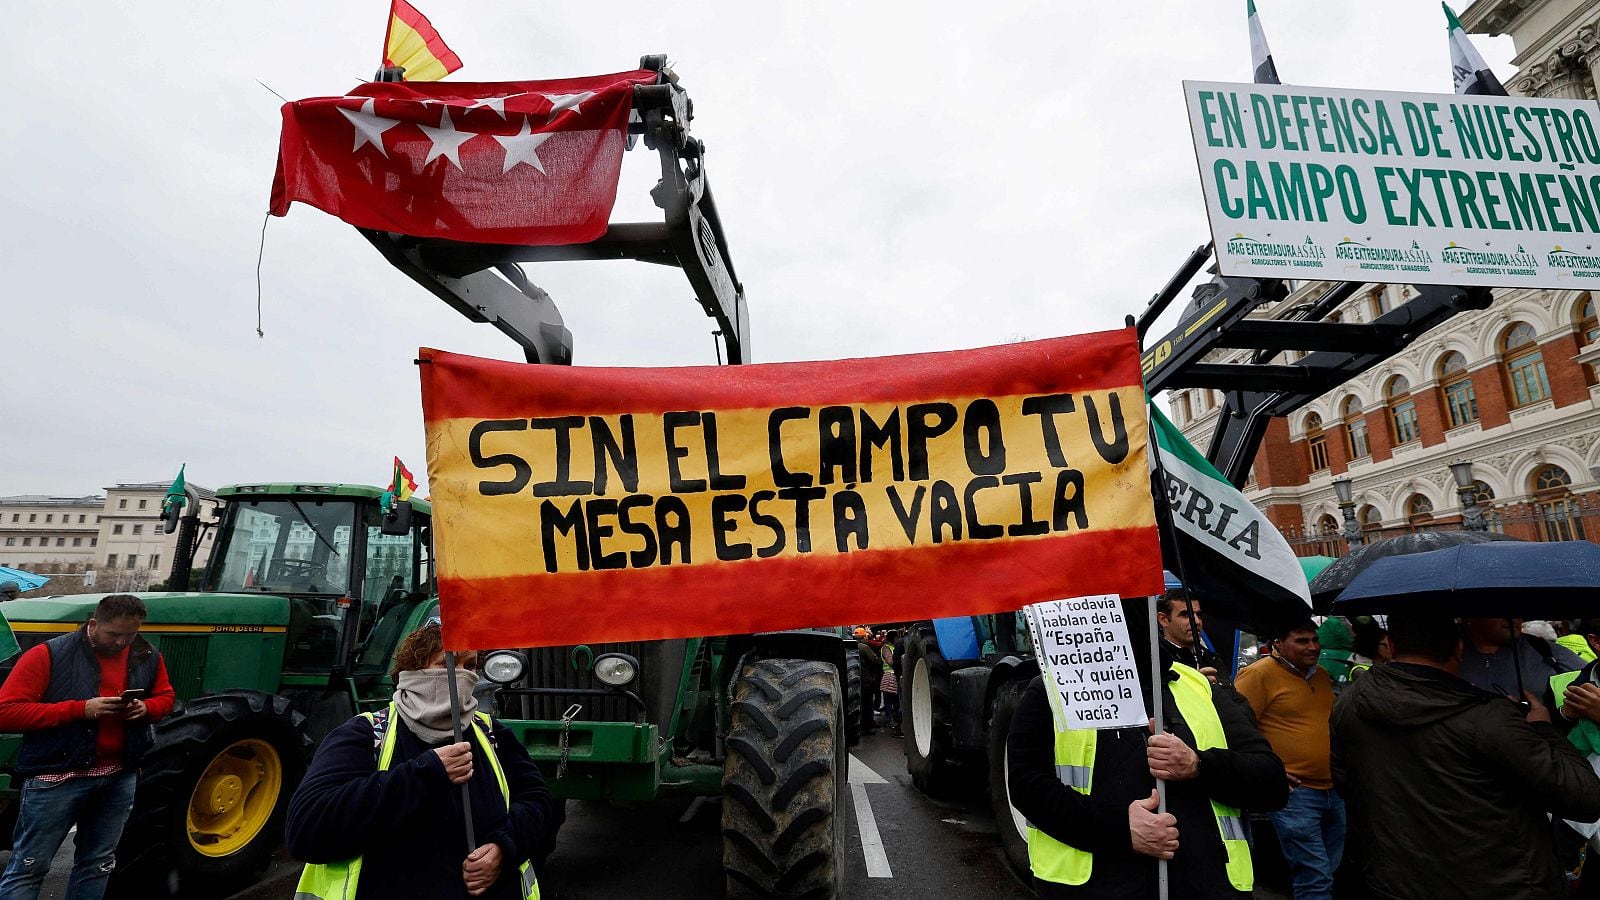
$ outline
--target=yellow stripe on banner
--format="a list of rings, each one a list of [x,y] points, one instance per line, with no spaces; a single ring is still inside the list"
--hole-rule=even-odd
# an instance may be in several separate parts
[[[444,65],[428,48],[424,39],[412,27],[396,16],[392,16],[387,57],[394,65],[405,67],[404,80],[409,81],[437,81],[449,74]]]
[[[153,623],[148,623],[141,628],[141,634],[182,633],[255,633],[278,634],[286,633],[286,627],[278,625],[224,624],[210,625],[188,625]],[[10,621],[10,627],[14,632],[31,633],[65,633],[77,630],[83,623],[33,622]]]
[[[777,426],[782,468],[811,479],[813,497],[781,491],[768,448],[772,409],[729,409],[674,414],[673,446],[669,453],[665,416],[659,413],[574,417],[531,429],[528,419],[448,419],[427,423],[433,506],[449,546],[473,548],[471,553],[440,552],[441,577],[471,579],[548,573],[594,569],[658,567],[670,546],[671,565],[682,565],[685,543],[692,565],[736,560],[725,548],[755,559],[859,553],[864,530],[867,550],[894,550],[956,541],[1010,542],[1092,531],[1153,526],[1142,390],[1138,385],[1072,395],[1073,411],[1023,414],[1024,395],[992,398],[1001,442],[995,445],[992,427],[977,426],[973,397],[942,401],[956,414],[945,431],[917,442],[910,403],[796,407]],[[629,489],[613,458],[636,456],[638,484]],[[925,444],[926,473],[915,473],[917,443]],[[1123,437],[1123,455],[1098,447],[1115,444]],[[671,460],[680,490],[671,489]],[[926,423],[929,403],[917,402]],[[1048,447],[1052,431],[1059,448]]]

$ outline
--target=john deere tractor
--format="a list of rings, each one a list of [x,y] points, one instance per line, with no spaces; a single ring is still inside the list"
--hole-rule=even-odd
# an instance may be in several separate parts
[[[429,503],[413,499],[381,509],[382,489],[355,485],[275,483],[226,486],[209,567],[195,592],[140,594],[150,613],[141,633],[161,651],[181,704],[156,726],[118,861],[122,871],[164,874],[166,883],[247,877],[264,864],[281,839],[283,814],[317,741],[352,714],[386,704],[393,692],[390,663],[400,640],[438,613],[433,593]],[[491,653],[484,672],[504,685],[494,698],[507,725],[521,737],[559,798],[641,800],[670,794],[722,796],[730,894],[837,896],[846,744],[841,726],[846,643],[834,632],[794,632],[653,642],[589,645]],[[9,602],[4,611],[24,649],[77,628],[90,616],[99,595]],[[20,785],[11,770],[20,736],[0,736],[0,800],[13,815]],[[184,535],[199,534],[192,517]]]

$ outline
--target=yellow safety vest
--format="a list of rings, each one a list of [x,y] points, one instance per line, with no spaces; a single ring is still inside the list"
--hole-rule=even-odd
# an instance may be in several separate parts
[[[298,883],[293,900],[355,900],[363,858],[358,856],[352,859],[328,864],[306,864]],[[472,735],[484,751],[509,811],[510,793],[503,769],[484,729],[491,721],[488,713],[478,712],[470,724]],[[387,771],[392,761],[398,728],[403,727],[391,702],[388,711],[388,723],[380,749],[377,771]],[[523,861],[519,870],[524,900],[539,900],[540,893],[535,874],[528,861]],[[362,717],[376,724],[372,713],[362,713]]]
[[[1584,635],[1576,634],[1570,634],[1559,637],[1555,643],[1573,652],[1586,662],[1592,662],[1596,660],[1596,655]]]
[[[1211,698],[1212,684],[1202,673],[1188,666],[1174,663],[1172,668],[1179,676],[1170,689],[1182,717],[1193,732],[1199,750],[1227,747],[1226,737]],[[1083,885],[1091,877],[1093,854],[1056,840],[1030,824],[1027,829],[1030,866],[1034,875],[1042,880],[1069,885]],[[1054,757],[1059,781],[1086,796],[1091,792],[1098,731],[1087,729],[1059,729],[1055,730]],[[1253,865],[1240,810],[1212,800],[1211,804],[1227,855],[1226,873],[1234,889],[1247,892],[1253,890]],[[1046,692],[1053,709],[1059,710],[1059,695],[1047,683]]]

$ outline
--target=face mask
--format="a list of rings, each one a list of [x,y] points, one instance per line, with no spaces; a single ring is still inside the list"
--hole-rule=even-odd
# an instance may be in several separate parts
[[[453,737],[449,690],[448,669],[424,669],[399,673],[394,700],[397,711],[408,727],[428,744],[440,743]],[[473,691],[478,681],[477,673],[464,669],[456,669],[457,696],[460,706],[460,715],[464,729],[478,706]]]

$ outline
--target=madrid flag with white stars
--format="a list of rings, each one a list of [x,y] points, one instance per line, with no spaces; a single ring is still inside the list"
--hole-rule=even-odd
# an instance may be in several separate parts
[[[582,243],[604,234],[616,194],[634,85],[657,82],[660,73],[639,70],[610,75],[546,81],[483,83],[367,82],[344,96],[306,99],[285,104],[270,212],[282,217],[294,201],[306,202],[355,226],[411,235],[472,242],[541,245]]]

